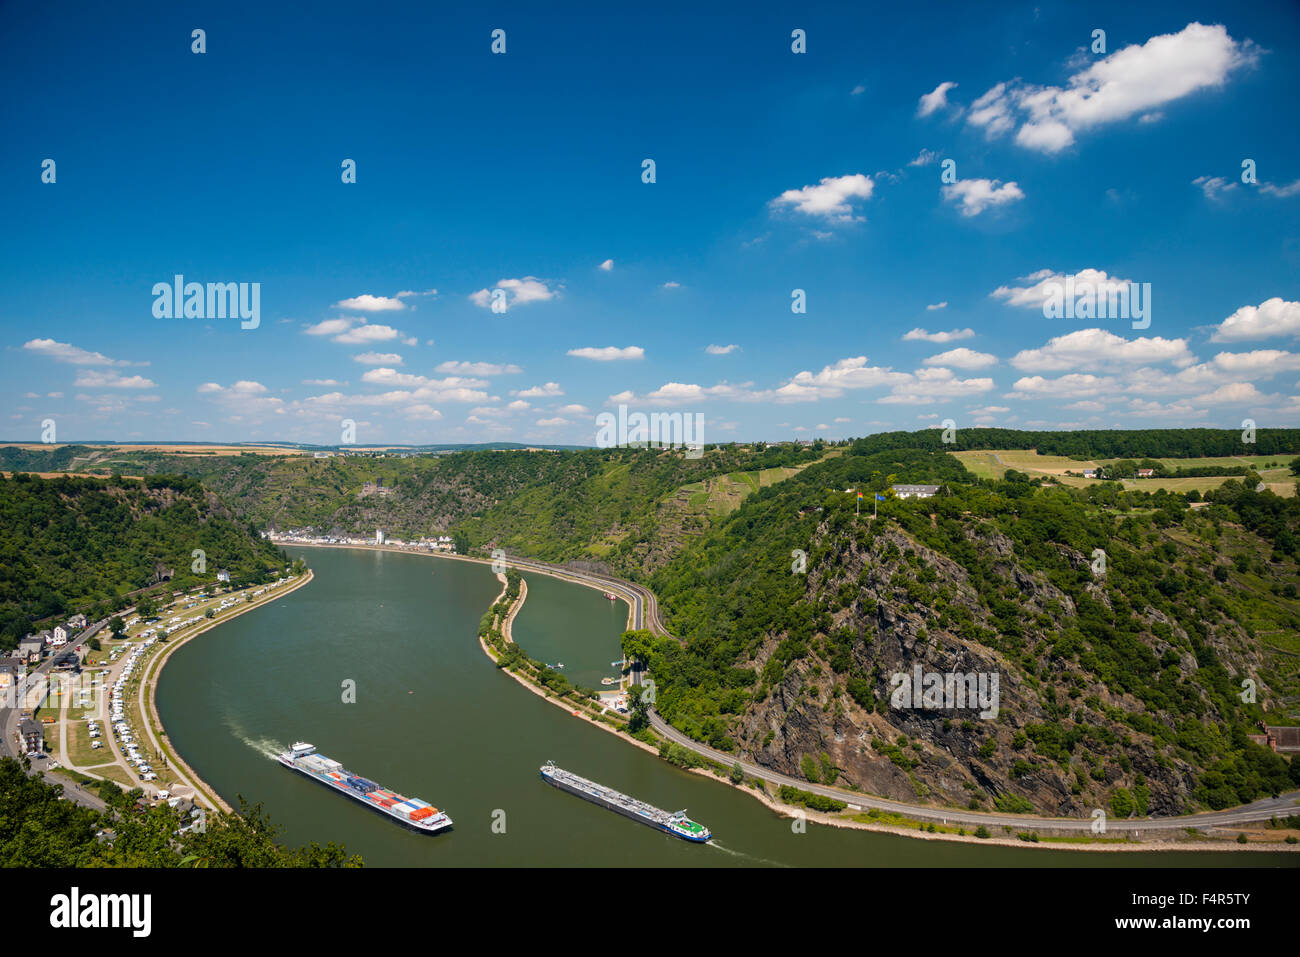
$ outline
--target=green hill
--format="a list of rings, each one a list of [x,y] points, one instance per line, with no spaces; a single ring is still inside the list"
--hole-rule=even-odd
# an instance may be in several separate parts
[[[180,476],[160,476],[144,479],[41,478],[20,474],[0,481],[0,647],[11,648],[37,621],[82,611],[94,619],[126,605],[128,593],[165,581],[171,590],[213,581],[218,569],[228,569],[234,582],[265,580],[284,565],[282,552],[232,515],[217,497],[194,480]],[[206,568],[202,573],[193,570],[195,549],[204,551]]]
[[[1287,762],[1245,738],[1266,715],[1275,724],[1300,719],[1299,501],[1247,489],[1230,480],[1202,510],[1175,493],[1124,492],[1113,484],[1085,489],[1045,487],[1020,475],[999,483],[974,478],[951,455],[915,450],[868,452],[861,448],[758,492],[651,578],[669,628],[681,640],[633,638],[656,678],[659,713],[691,736],[782,771],[909,800],[1078,814],[1116,802],[1166,814],[1201,806],[1223,808],[1289,787]],[[924,673],[999,675],[1000,709],[991,721],[970,708],[894,707],[894,674],[912,675],[918,665]],[[875,521],[853,515],[856,497],[844,488],[884,491],[893,483],[945,483],[945,493],[927,500],[887,499]],[[794,550],[807,553],[805,573],[792,571]],[[1242,701],[1245,680],[1255,682],[1257,704]],[[1099,548],[1105,552],[1105,574],[1094,571]]]

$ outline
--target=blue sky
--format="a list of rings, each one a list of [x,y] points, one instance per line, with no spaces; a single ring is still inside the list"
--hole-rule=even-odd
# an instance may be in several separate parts
[[[1300,84],[1300,9],[1291,3],[1050,4],[838,6],[811,4],[676,5],[436,10],[426,4],[313,5],[310,18],[259,4],[6,7],[0,14],[3,147],[0,151],[0,389],[6,409],[2,439],[35,441],[52,418],[60,440],[339,441],[341,419],[356,421],[358,444],[509,441],[594,444],[596,415],[624,402],[631,410],[703,413],[706,441],[846,436],[935,425],[1077,428],[1300,426],[1300,146],[1294,99]],[[189,282],[260,283],[260,324],[250,330],[235,319],[155,317],[153,287],[180,274]],[[1150,285],[1150,326],[1119,318],[1048,318],[1041,300],[1067,277]],[[206,53],[191,53],[193,29],[206,30]],[[490,52],[495,28],[506,30],[506,54]],[[805,30],[807,53],[791,52],[794,29]],[[341,182],[343,160],[356,161],[356,183]],[[791,312],[794,289],[805,291],[807,312]],[[655,160],[655,183],[641,181],[645,158]],[[43,160],[54,159],[55,183],[42,182]],[[507,310],[489,308],[499,288]]]

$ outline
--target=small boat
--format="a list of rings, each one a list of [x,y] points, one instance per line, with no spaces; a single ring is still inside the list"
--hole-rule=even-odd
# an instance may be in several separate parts
[[[614,593],[607,591],[603,593],[605,598],[611,601],[616,601],[617,597]]]

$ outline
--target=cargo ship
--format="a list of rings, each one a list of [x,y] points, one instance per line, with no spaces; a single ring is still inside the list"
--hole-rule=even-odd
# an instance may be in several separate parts
[[[405,797],[349,771],[338,762],[317,753],[314,745],[297,741],[288,752],[277,754],[277,760],[286,767],[295,770],[352,798],[362,804],[388,816],[400,823],[422,833],[432,833],[449,829],[453,823],[445,813],[421,800]]]
[[[670,813],[557,767],[553,762],[548,761],[540,770],[542,778],[557,788],[602,806],[671,835],[693,842],[702,843],[710,840],[711,832],[704,826],[689,819],[684,810]]]

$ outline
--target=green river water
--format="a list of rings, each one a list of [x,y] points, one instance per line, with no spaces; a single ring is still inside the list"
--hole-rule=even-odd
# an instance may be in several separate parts
[[[156,695],[160,716],[183,758],[233,806],[237,795],[263,804],[289,843],[337,841],[377,866],[1070,866],[1294,866],[1296,855],[1167,852],[1098,854],[930,841],[808,824],[805,834],[754,799],[721,783],[681,771],[544,701],[492,666],[475,637],[480,618],[501,589],[486,565],[362,549],[290,548],[313,567],[315,579],[291,594],[223,625],[176,651],[165,669]],[[525,574],[529,596],[514,626],[515,639],[531,654],[553,664],[563,661],[569,678],[595,688],[617,657],[627,609],[595,590],[541,575]],[[442,835],[420,835],[276,763],[271,755],[302,739],[358,774],[448,811],[456,826]],[[554,789],[542,781],[537,770],[546,759],[668,810],[685,808],[714,832],[712,845],[692,845]],[[356,703],[343,703],[343,681],[356,681]]]

